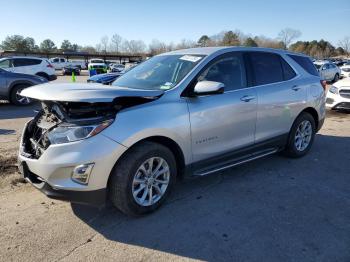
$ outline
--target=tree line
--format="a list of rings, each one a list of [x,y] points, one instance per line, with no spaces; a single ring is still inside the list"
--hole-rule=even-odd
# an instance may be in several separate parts
[[[101,38],[99,43],[95,46],[81,46],[64,39],[58,47],[51,39],[45,39],[38,46],[32,37],[26,37],[19,35],[14,35],[8,36],[0,43],[0,48],[4,50],[14,50],[20,52],[24,52],[39,51],[44,53],[48,53],[58,51],[76,51],[93,53],[136,54],[147,54],[154,55],[169,51],[180,49],[196,47],[223,46],[233,46],[264,47],[285,49],[306,54],[316,58],[323,58],[335,56],[349,56],[350,52],[350,37],[345,37],[338,43],[338,47],[325,40],[301,41],[294,42],[301,36],[301,31],[290,28],[286,28],[281,30],[276,38],[271,38],[263,36],[255,36],[247,35],[238,30],[232,31],[224,31],[212,36],[202,35],[197,41],[184,39],[177,43],[166,43],[156,39],[152,40],[147,46],[142,40],[128,40],[115,33],[112,37],[105,36]]]

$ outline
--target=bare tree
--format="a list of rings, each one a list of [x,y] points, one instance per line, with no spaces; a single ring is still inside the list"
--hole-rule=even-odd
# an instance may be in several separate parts
[[[117,53],[119,53],[120,52],[123,39],[120,35],[116,34],[114,34],[111,39],[112,45],[112,50]]]
[[[107,53],[107,51],[109,40],[108,36],[103,36],[101,39],[101,48],[104,53]]]
[[[133,40],[127,41],[127,40],[123,42],[123,48],[125,51],[126,52],[132,54],[137,54],[144,53],[146,47],[145,43],[141,40]]]
[[[349,56],[350,52],[350,37],[348,36],[346,37],[340,41],[339,42],[338,46],[339,45],[344,50],[346,55]]]
[[[158,41],[160,40],[154,39],[153,39],[151,43],[150,43],[148,48],[151,55],[155,55],[169,51],[167,45],[163,42]]]
[[[279,34],[278,33],[278,38],[283,44],[285,49],[289,48],[288,47],[293,41],[301,36],[301,32],[298,30],[290,28],[286,28],[282,30],[281,30]]]
[[[196,46],[196,42],[192,41],[194,40],[182,39],[180,43],[176,45],[176,48],[174,49],[183,49],[192,48]]]

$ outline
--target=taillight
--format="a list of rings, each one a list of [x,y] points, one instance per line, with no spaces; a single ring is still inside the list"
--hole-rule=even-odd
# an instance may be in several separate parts
[[[320,80],[320,82],[324,90],[325,92],[326,90],[327,84],[326,80]]]

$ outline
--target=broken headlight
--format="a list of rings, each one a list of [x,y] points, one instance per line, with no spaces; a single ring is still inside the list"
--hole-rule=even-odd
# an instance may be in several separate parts
[[[93,136],[99,133],[112,124],[113,120],[109,120],[102,123],[96,125],[82,126],[60,126],[55,128],[51,131],[48,134],[48,138],[51,144],[59,144],[72,142],[88,138]]]

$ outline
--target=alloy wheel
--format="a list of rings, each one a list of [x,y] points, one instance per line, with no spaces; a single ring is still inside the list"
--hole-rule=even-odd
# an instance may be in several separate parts
[[[146,160],[137,170],[134,176],[132,184],[132,192],[134,199],[139,205],[144,206],[150,206],[158,202],[162,198],[166,191],[168,187],[170,180],[170,169],[168,164],[163,158],[159,157],[153,157]]]
[[[305,150],[309,145],[312,137],[312,125],[310,121],[308,120],[303,120],[299,125],[295,134],[294,144],[296,149],[301,152]]]

